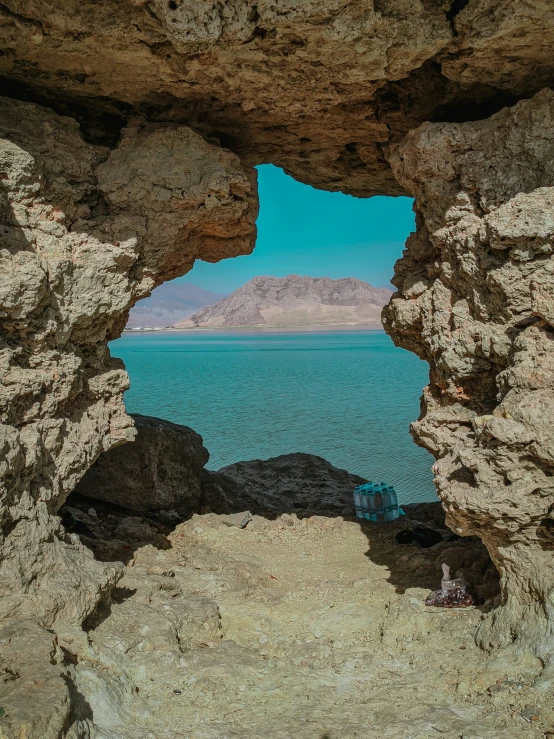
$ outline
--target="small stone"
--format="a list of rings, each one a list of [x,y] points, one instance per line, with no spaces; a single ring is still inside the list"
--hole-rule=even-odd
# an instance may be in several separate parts
[[[252,519],[252,515],[249,510],[245,512],[242,512],[221,516],[220,521],[225,525],[230,527],[245,528]]]
[[[538,721],[540,717],[540,709],[535,706],[527,706],[521,711],[521,715],[526,721],[531,722]]]
[[[240,524],[240,528],[245,528],[252,519],[252,515],[248,510],[244,516]]]
[[[147,574],[152,575],[165,576],[174,577],[175,573],[171,570],[167,570],[167,568],[158,565],[154,565],[147,568]]]

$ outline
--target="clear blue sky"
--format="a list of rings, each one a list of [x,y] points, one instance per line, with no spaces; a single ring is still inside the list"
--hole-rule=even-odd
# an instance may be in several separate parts
[[[258,166],[260,207],[257,244],[252,255],[229,259],[213,264],[197,261],[192,271],[176,281],[187,281],[214,292],[230,293],[256,275],[286,276],[291,273],[316,277],[326,276],[331,278],[354,277],[365,280],[378,287],[389,286],[395,260],[400,257],[406,237],[414,228],[414,216],[411,209],[412,199],[405,197],[379,197],[360,199],[338,193],[325,192],[297,182],[279,169],[271,165]]]

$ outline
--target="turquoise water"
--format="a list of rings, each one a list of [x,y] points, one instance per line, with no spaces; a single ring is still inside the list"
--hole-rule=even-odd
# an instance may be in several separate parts
[[[435,499],[431,470],[432,456],[415,445],[409,433],[409,423],[418,417],[420,392],[428,380],[428,366],[414,355],[396,347],[381,330],[301,333],[184,333],[127,334],[111,344],[111,352],[125,362],[132,384],[124,399],[128,411],[157,416],[190,426],[202,435],[211,456],[208,468],[215,469],[234,462],[298,451],[321,455],[333,464],[370,479],[394,484],[402,503]]]

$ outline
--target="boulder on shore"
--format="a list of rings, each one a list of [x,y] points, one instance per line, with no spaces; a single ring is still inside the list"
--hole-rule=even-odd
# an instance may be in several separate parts
[[[200,502],[202,470],[209,458],[209,453],[203,445],[202,437],[190,428],[161,419],[132,413],[137,433],[135,441],[108,451],[101,455],[77,485],[76,492],[88,497],[110,502],[135,511],[174,509],[185,515],[197,509]]]
[[[204,471],[202,490],[203,502],[215,511],[224,512],[249,510],[253,513],[266,516],[279,515],[285,512],[306,515],[354,515],[353,492],[355,487],[365,482],[364,478],[335,467],[320,456],[303,453],[291,453],[264,460],[241,461],[222,468],[217,472]]]

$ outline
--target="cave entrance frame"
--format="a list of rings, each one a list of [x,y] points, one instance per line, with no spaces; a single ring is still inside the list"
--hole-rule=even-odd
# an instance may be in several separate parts
[[[204,408],[214,390],[203,385],[202,354],[195,354],[192,367],[185,366],[185,355],[178,353],[178,333],[159,355],[151,335],[133,334],[112,347],[112,352],[124,361],[131,377],[131,390],[126,393],[126,405],[132,412],[163,417],[201,431],[212,457],[212,469],[244,459],[267,458],[297,450],[317,454],[354,473],[394,484],[404,503],[435,498],[430,469],[433,460],[408,438],[409,423],[418,417],[418,397],[427,380],[428,367],[411,354],[395,349],[382,334],[343,333],[349,320],[363,321],[347,308],[332,305],[335,283],[323,284],[322,300],[329,303],[343,324],[313,327],[337,332],[336,349],[352,344],[346,356],[334,379],[325,369],[329,364],[331,347],[324,348],[325,332],[309,338],[317,353],[273,353],[275,368],[259,362],[251,366],[268,372],[261,403],[262,377],[251,373],[246,354],[224,353],[228,342],[211,342],[212,332],[190,334],[193,349],[205,342],[210,350],[212,382],[234,383],[227,371],[230,363],[238,380],[233,386],[233,402],[217,401],[217,418],[210,419],[210,406]],[[382,197],[363,199],[318,190],[298,182],[273,166],[258,168],[260,211],[257,221],[257,243],[254,254],[214,264],[198,263],[183,279],[225,293],[231,280],[240,285],[252,276],[269,274],[283,262],[282,273],[307,274],[315,268],[315,276],[360,277],[380,286],[389,283],[395,261],[402,253],[405,239],[414,228],[412,204],[408,198]],[[309,384],[292,372],[291,380],[299,386],[285,405],[279,395],[283,378],[293,370],[287,357],[304,362],[313,382]],[[172,370],[167,393],[176,400],[168,403],[157,389],[147,390],[148,376],[157,376],[156,361],[170,362]],[[359,290],[354,299],[376,299],[383,305],[392,293],[368,288],[362,284],[336,283],[344,290]],[[264,343],[248,338],[250,348],[288,348],[287,338],[266,333]],[[273,443],[253,442],[265,433],[257,420],[267,412],[272,418],[269,429]],[[145,350],[138,365],[136,350],[126,350],[126,344],[139,345],[143,341]],[[376,329],[380,308],[367,312],[367,322]],[[289,287],[293,292],[307,287],[300,278]],[[387,423],[376,435],[375,424],[387,417]],[[397,462],[391,466],[392,448],[398,451]],[[340,391],[341,376],[351,391]],[[178,377],[187,375],[188,381],[181,386]],[[261,359],[267,355],[254,352],[251,357]],[[324,432],[332,423],[333,435]],[[359,362],[366,357],[365,372]],[[331,437],[343,440],[334,446]],[[339,384],[333,387],[328,384],[336,379]],[[283,326],[285,333],[295,328]],[[346,358],[359,359],[349,364]],[[323,365],[314,359],[322,356]],[[224,438],[237,440],[226,444]]]

